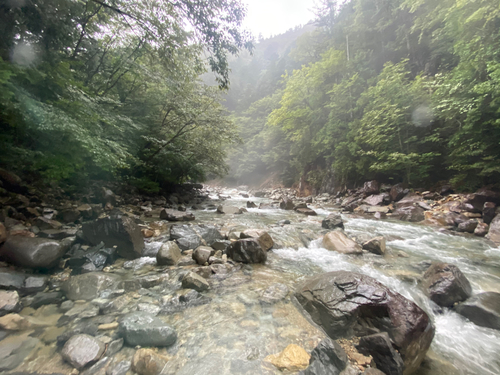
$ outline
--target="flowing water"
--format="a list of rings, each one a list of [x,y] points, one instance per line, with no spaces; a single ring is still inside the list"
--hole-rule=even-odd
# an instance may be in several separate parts
[[[436,327],[436,333],[431,348],[417,375],[500,375],[500,331],[478,327],[452,311],[443,311],[429,301],[422,291],[419,281],[429,262],[437,260],[456,264],[471,282],[474,293],[489,291],[500,292],[500,250],[492,246],[487,240],[469,236],[448,234],[429,227],[395,221],[382,221],[344,215],[345,231],[352,237],[363,239],[381,235],[387,239],[387,253],[384,257],[371,254],[360,256],[347,256],[322,248],[320,239],[326,231],[321,228],[321,220],[335,207],[313,207],[319,216],[312,217],[277,209],[250,209],[242,215],[218,215],[212,208],[194,212],[197,223],[218,225],[225,234],[251,228],[264,228],[270,233],[276,244],[265,265],[238,265],[228,275],[218,274],[210,278],[211,289],[202,295],[206,300],[201,304],[195,303],[176,310],[165,310],[164,300],[180,298],[179,269],[155,266],[150,260],[134,268],[123,269],[121,262],[114,265],[111,271],[132,281],[136,278],[160,275],[165,278],[160,285],[129,292],[113,301],[117,305],[116,318],[128,311],[162,309],[158,317],[176,329],[179,338],[174,346],[158,351],[169,358],[162,375],[281,374],[278,370],[264,360],[267,355],[278,353],[292,342],[310,351],[325,337],[324,333],[305,319],[289,297],[273,305],[262,303],[261,294],[269,287],[277,283],[284,284],[292,291],[297,283],[312,275],[335,270],[348,270],[362,273],[370,276],[415,302],[429,314]],[[55,304],[35,310],[27,308],[20,313],[42,323],[43,328],[10,336],[5,340],[25,343],[28,336],[37,338],[35,349],[14,372],[71,373],[72,367],[64,362],[55,343],[57,335],[65,331],[65,327],[55,327],[62,313]],[[241,198],[238,191],[228,190],[222,193],[233,197],[222,203],[227,206],[245,207],[248,199],[257,203],[270,201],[263,198]],[[111,365],[132,358],[135,349],[124,347],[112,360]],[[104,332],[97,335],[104,340],[117,339],[117,332]],[[151,252],[162,244],[158,238],[146,245]],[[280,220],[290,220],[290,225],[277,225]],[[86,374],[105,374],[101,371]]]

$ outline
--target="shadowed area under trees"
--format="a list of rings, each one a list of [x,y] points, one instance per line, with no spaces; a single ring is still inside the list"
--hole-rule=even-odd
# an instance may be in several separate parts
[[[14,0],[0,3],[0,13],[0,164],[27,177],[78,186],[91,179],[115,179],[127,181],[146,191],[155,192],[166,185],[192,180],[203,180],[207,174],[223,175],[226,171],[224,147],[238,140],[235,128],[221,105],[221,90],[228,87],[228,55],[252,48],[249,36],[239,29],[246,10],[239,1],[149,1],[93,0],[83,1],[61,0],[52,1]],[[199,78],[207,69],[214,73],[218,86],[208,87]]]
[[[239,183],[253,183],[263,174],[278,173],[286,186],[304,181],[319,191],[333,185],[337,188],[353,187],[371,179],[390,182],[405,182],[415,187],[431,186],[439,181],[448,179],[460,190],[471,190],[483,185],[500,183],[500,103],[498,94],[500,87],[500,13],[497,1],[485,0],[470,2],[456,1],[353,0],[346,2],[323,0],[317,4],[315,30],[302,30],[302,35],[296,39],[297,30],[258,43],[254,57],[234,62],[233,88],[249,79],[237,73],[254,70],[255,83],[247,83],[244,89],[230,91],[230,104],[246,144],[231,156],[231,177]],[[276,53],[270,56],[266,47],[274,43]],[[245,101],[249,96],[255,100]]]

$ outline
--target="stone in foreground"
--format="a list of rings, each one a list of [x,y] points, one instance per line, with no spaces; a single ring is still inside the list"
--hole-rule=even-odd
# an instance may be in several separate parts
[[[486,292],[475,295],[464,302],[456,306],[455,310],[460,314],[467,318],[475,324],[479,326],[500,330],[500,293],[492,292]]]
[[[290,344],[280,353],[267,356],[264,360],[271,363],[276,367],[281,370],[287,370],[293,372],[303,370],[309,366],[310,355],[302,348],[294,344]]]
[[[64,359],[74,367],[78,369],[95,362],[101,357],[105,350],[105,344],[93,337],[85,334],[80,334],[72,337],[66,342],[61,353]]]
[[[20,236],[10,236],[0,249],[0,258],[19,267],[24,267],[36,269],[47,269],[52,268],[58,264],[60,259],[69,249],[69,242],[60,242],[55,240],[40,238],[36,238]]]
[[[101,291],[107,289],[111,289],[118,284],[121,279],[119,276],[111,274],[98,272],[92,272],[90,273],[73,276],[62,285],[62,289],[66,294],[67,298],[71,300],[91,300],[98,297]]]
[[[393,292],[373,278],[361,274],[344,271],[338,271],[323,274],[310,279],[298,287],[295,295],[298,301],[309,314],[314,322],[321,326],[332,339],[355,336],[361,337],[381,332],[387,332],[395,349],[399,351],[404,363],[404,375],[410,374],[417,369],[424,358],[434,336],[434,328],[427,314],[414,303],[397,293]]]
[[[252,238],[248,238],[246,239],[241,239],[232,243],[228,248],[227,251],[228,256],[232,258],[234,261],[246,263],[264,263],[267,259],[267,254],[261,246],[258,239]]]
[[[169,241],[164,243],[161,247],[156,255],[157,264],[161,266],[164,265],[176,265],[181,258],[182,257],[181,252],[177,244],[173,241]]]
[[[354,241],[348,238],[342,230],[338,229],[324,235],[323,240],[323,247],[331,251],[335,251],[344,254],[362,255],[362,250],[361,246]]]
[[[196,292],[201,292],[209,289],[209,285],[208,283],[204,278],[193,272],[190,272],[183,277],[182,282],[182,287],[186,289],[192,289],[198,291]]]
[[[464,301],[472,295],[472,289],[470,283],[460,270],[459,268],[454,265],[438,262],[440,263],[433,263],[425,273],[423,280],[423,285],[426,293],[433,302],[442,307],[451,307],[458,302]]]
[[[95,246],[103,242],[107,248],[111,248],[116,245],[118,253],[124,258],[133,259],[140,257],[145,246],[142,232],[133,219],[125,216],[115,219],[109,218],[105,218],[86,223],[82,227],[83,233],[86,240]]]
[[[150,349],[138,349],[135,354],[132,361],[132,370],[140,375],[157,375],[161,373],[166,364],[168,360],[167,358],[158,354],[154,351]]]
[[[311,352],[311,356],[308,368],[299,374],[303,375],[339,375],[345,368],[348,362],[347,355],[344,350],[336,341],[326,338],[319,343],[315,349]]]
[[[151,346],[163,347],[173,345],[177,339],[177,335],[174,329],[158,318],[144,312],[135,312],[125,316],[120,323],[120,332],[127,344],[133,347],[138,346]]]

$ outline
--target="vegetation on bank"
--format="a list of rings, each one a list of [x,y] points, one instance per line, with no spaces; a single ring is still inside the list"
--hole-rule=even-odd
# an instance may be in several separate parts
[[[239,30],[245,11],[239,0],[176,1],[74,0],[59,0],[4,1],[0,8],[0,165],[29,177],[76,186],[81,185],[90,179],[111,179],[127,181],[146,191],[155,192],[166,185],[191,180],[201,180],[208,174],[222,175],[226,172],[225,147],[238,140],[237,132],[221,103],[221,89],[227,89],[229,81],[228,56],[250,48],[249,36]],[[205,85],[199,77],[209,69],[215,76],[218,86]]]
[[[264,173],[279,172],[284,183],[289,186],[302,180],[319,190],[326,186],[351,187],[372,179],[390,182],[404,182],[419,187],[450,179],[458,190],[471,190],[482,185],[500,184],[500,9],[496,0],[461,1],[455,0],[353,0],[342,2],[322,0],[317,10],[317,28],[306,32],[293,44],[283,36],[262,41],[257,45],[254,57],[236,61],[228,105],[235,117],[245,144],[231,155],[232,177],[240,183],[251,183]],[[297,34],[297,30],[291,30],[289,36]]]

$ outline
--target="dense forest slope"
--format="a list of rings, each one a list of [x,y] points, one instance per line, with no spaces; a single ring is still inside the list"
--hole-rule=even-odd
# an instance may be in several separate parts
[[[304,33],[291,43],[289,37],[302,33],[292,30],[283,36],[259,42],[252,59],[240,59],[232,62],[234,89],[229,91],[227,105],[232,111],[244,142],[230,157],[232,183],[259,183],[263,176],[278,172],[283,183],[289,185],[300,182],[318,190],[351,187],[370,179],[389,182],[405,182],[415,187],[430,186],[441,180],[450,180],[458,190],[470,190],[482,185],[500,183],[500,9],[496,0],[482,0],[471,2],[451,0],[352,0],[340,5],[333,1],[323,0],[319,6],[315,28]]]

